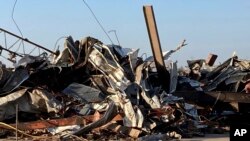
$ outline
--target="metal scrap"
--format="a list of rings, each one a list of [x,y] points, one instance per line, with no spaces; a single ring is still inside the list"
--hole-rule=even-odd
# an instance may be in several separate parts
[[[234,114],[242,110],[240,104],[245,104],[250,103],[250,95],[245,93],[250,93],[250,61],[238,59],[238,56],[233,56],[220,65],[214,65],[217,55],[211,54],[207,59],[187,60],[189,71],[186,68],[178,70],[177,61],[172,61],[170,56],[182,47],[186,45],[185,40],[174,50],[167,51],[162,53],[153,13],[151,6],[144,6],[145,18],[147,23],[153,55],[145,59],[139,57],[139,49],[122,48],[120,45],[107,45],[92,37],[87,37],[79,40],[75,40],[70,35],[65,39],[64,48],[60,51],[54,52],[0,28],[3,31],[13,36],[38,47],[46,51],[38,55],[24,54],[18,56],[19,53],[9,51],[12,55],[11,60],[16,59],[13,68],[7,68],[2,62],[0,66],[0,121],[8,123],[11,127],[15,127],[13,120],[16,116],[18,110],[18,116],[17,120],[22,120],[18,124],[18,130],[39,131],[38,129],[46,129],[48,135],[59,135],[66,140],[71,136],[78,136],[88,138],[87,135],[95,134],[101,136],[110,136],[115,134],[114,138],[119,137],[129,137],[141,140],[155,140],[180,139],[181,137],[204,136],[204,129],[211,125],[219,124],[220,116],[225,116],[225,111],[233,111]],[[6,51],[6,47],[0,46],[0,51]],[[10,129],[3,125],[0,125],[0,127]],[[16,109],[15,104],[19,104],[18,109]],[[68,135],[67,131],[68,129],[72,131]]]

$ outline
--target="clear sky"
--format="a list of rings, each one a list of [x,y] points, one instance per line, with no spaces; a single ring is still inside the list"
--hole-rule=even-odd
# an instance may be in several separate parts
[[[183,39],[187,40],[188,45],[173,55],[171,60],[177,60],[180,65],[186,65],[186,60],[191,59],[195,59],[206,58],[210,52],[218,55],[218,62],[222,62],[231,56],[235,50],[239,57],[245,59],[250,59],[250,1],[248,0],[156,0],[85,0],[95,13],[99,20],[107,31],[112,30],[116,30],[121,45],[126,48],[140,48],[140,53],[146,53],[151,56],[151,50],[143,12],[142,5],[153,5],[155,15],[162,48],[163,51],[174,49]],[[80,39],[86,36],[91,36],[100,40],[106,44],[110,44],[110,41],[101,29],[90,12],[81,0],[18,0],[15,10],[14,17],[22,32],[25,38],[38,43],[48,48],[53,49],[56,41],[59,37],[71,35],[75,39]],[[11,18],[11,12],[15,0],[0,0],[0,27],[19,34],[17,29]],[[112,40],[116,43],[114,33],[109,33]]]

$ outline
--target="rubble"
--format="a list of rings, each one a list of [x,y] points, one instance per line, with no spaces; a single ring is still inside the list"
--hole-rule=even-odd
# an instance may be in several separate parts
[[[139,138],[145,140],[153,138],[163,138],[167,139],[199,135],[209,125],[201,119],[198,111],[195,105],[186,103],[185,98],[174,96],[180,91],[212,92],[214,90],[222,90],[230,92],[238,92],[246,88],[249,80],[247,71],[249,68],[246,61],[242,62],[234,57],[227,61],[228,63],[220,65],[209,71],[204,61],[198,63],[199,69],[194,69],[194,74],[200,74],[200,78],[189,76],[182,76],[177,74],[177,63],[172,62],[168,57],[163,57],[167,59],[166,67],[170,75],[170,93],[167,93],[158,82],[158,75],[154,65],[154,60],[150,59],[143,60],[138,56],[138,51],[131,50],[125,51],[121,47],[112,45],[108,47],[96,39],[89,37],[85,38],[79,42],[79,46],[75,46],[73,38],[70,37],[65,40],[65,48],[59,55],[51,60],[45,57],[26,55],[20,59],[13,70],[8,72],[8,78],[2,78],[3,83],[1,89],[0,106],[1,110],[0,119],[3,122],[8,122],[13,128],[16,125],[8,121],[16,117],[15,105],[19,104],[19,117],[23,122],[18,123],[18,129],[26,131],[45,129],[52,135],[61,135],[61,138],[67,138],[71,137],[69,134],[85,138],[85,134],[102,134],[108,131],[124,137]],[[237,83],[241,83],[244,85],[232,85],[236,88],[228,87],[221,87],[222,82],[225,85],[231,85]],[[189,65],[192,73],[193,66],[197,66],[197,61],[193,61],[193,65]],[[70,53],[73,48],[75,53]],[[206,69],[206,74],[201,72]],[[31,118],[25,118],[28,114]],[[0,127],[6,129],[5,125]],[[154,133],[162,133],[157,135]]]
[[[158,77],[157,73],[154,69],[154,62],[151,58],[144,61],[138,57],[138,50],[132,50],[124,51],[120,46],[107,46],[96,39],[89,37],[85,38],[79,42],[78,46],[70,35],[65,41],[65,49],[60,54],[51,60],[45,56],[37,56],[25,55],[15,64],[15,68],[10,73],[9,77],[0,80],[7,82],[1,88],[1,116],[0,120],[3,122],[15,118],[15,105],[19,105],[19,118],[26,123],[17,123],[20,130],[32,130],[45,129],[53,135],[58,134],[62,134],[65,130],[70,129],[75,130],[70,134],[80,136],[94,131],[98,128],[99,135],[104,130],[109,130],[118,134],[129,136],[135,138],[152,133],[156,130],[158,126],[171,125],[179,126],[188,119],[185,115],[185,108],[183,99],[175,97],[166,93],[157,82]],[[177,70],[176,63],[169,63],[172,81],[171,92],[175,92],[177,81]],[[99,112],[98,119],[90,121],[84,119]],[[121,115],[121,121],[116,121],[112,120],[118,115]],[[171,131],[165,127],[164,131],[166,134]],[[24,119],[27,113],[31,119]],[[69,135],[64,135],[63,138],[69,137]],[[46,122],[55,124],[47,124]]]
[[[238,59],[236,55],[217,66],[213,64],[218,56],[211,53],[207,59],[187,60],[189,69],[178,70],[177,63],[170,59],[170,55],[186,45],[185,40],[176,49],[163,53],[153,47],[154,55],[145,59],[138,57],[139,49],[130,49],[115,45],[107,45],[92,37],[87,37],[80,40],[75,40],[70,36],[65,39],[64,49],[55,53],[47,50],[43,53],[36,56],[24,54],[14,62],[14,67],[10,69],[1,64],[0,73],[0,128],[5,131],[14,130],[27,137],[36,138],[44,134],[48,137],[56,137],[63,140],[71,139],[80,140],[103,139],[158,140],[182,139],[182,137],[205,136],[205,130],[214,126],[226,125],[221,117],[242,113],[240,104],[250,103],[250,98],[248,94],[250,90],[250,61]],[[0,136],[14,136],[8,132],[3,132]]]

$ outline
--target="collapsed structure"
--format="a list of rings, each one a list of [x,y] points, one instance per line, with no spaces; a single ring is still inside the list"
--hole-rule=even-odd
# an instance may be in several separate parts
[[[25,123],[18,123],[18,129],[27,130],[32,130],[45,129],[52,134],[63,134],[65,130],[72,130],[71,134],[79,136],[84,136],[89,133],[96,134],[100,137],[109,132],[109,134],[114,133],[122,137],[128,137],[145,139],[150,137],[147,135],[156,135],[153,137],[166,138],[179,138],[183,136],[204,135],[204,129],[211,123],[203,118],[198,113],[195,105],[188,103],[181,97],[177,97],[178,92],[196,92],[200,95],[216,90],[234,92],[241,92],[245,88],[248,93],[247,85],[249,78],[249,61],[240,60],[235,57],[231,58],[224,63],[216,67],[209,67],[203,60],[189,61],[190,71],[189,76],[183,74],[184,70],[177,71],[177,64],[169,59],[170,52],[164,55],[167,69],[171,77],[169,93],[163,90],[158,77],[153,58],[150,57],[144,60],[138,56],[138,50],[124,48],[114,45],[106,45],[90,36],[79,41],[74,41],[72,37],[68,37],[65,41],[65,49],[57,56],[49,57],[45,55],[37,56],[26,55],[16,62],[14,70],[1,66],[1,88],[0,107],[1,111],[0,116],[1,121],[9,122],[16,117],[16,105],[18,105],[18,117]],[[213,109],[220,101],[220,97],[212,102]],[[2,123],[1,128],[7,128]],[[64,138],[70,136],[64,134]],[[230,109],[236,112],[237,109]],[[196,74],[201,77],[195,77]]]
[[[4,65],[0,66],[0,126],[2,130],[0,137],[13,136],[14,131],[27,137],[38,139],[54,138],[82,140],[87,139],[117,139],[122,138],[144,140],[165,140],[174,138],[179,139],[182,137],[203,136],[209,127],[217,127],[223,124],[227,124],[223,117],[227,117],[230,115],[241,114],[249,111],[244,107],[242,112],[239,103],[249,103],[249,84],[250,62],[246,60],[241,60],[234,56],[218,66],[212,66],[216,58],[212,55],[206,62],[204,59],[188,61],[189,68],[177,69],[177,62],[173,62],[169,57],[175,50],[163,53],[162,57],[166,71],[159,72],[159,65],[163,62],[158,62],[157,58],[149,57],[145,59],[138,57],[139,49],[130,49],[115,45],[106,45],[97,39],[89,37],[79,40],[75,40],[70,36],[65,39],[64,49],[60,51],[41,54],[37,56],[23,54],[20,59],[15,61],[14,68],[9,68]],[[168,78],[160,76],[165,73],[169,74]],[[1,46],[0,50],[9,50]],[[8,51],[16,56],[17,53]],[[180,46],[185,46],[184,41]]]

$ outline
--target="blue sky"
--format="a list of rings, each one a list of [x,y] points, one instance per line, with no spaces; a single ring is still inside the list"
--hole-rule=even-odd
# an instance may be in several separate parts
[[[181,50],[177,52],[172,56],[172,60],[177,60],[180,65],[186,65],[186,60],[193,59],[206,58],[209,53],[214,53],[218,55],[218,62],[222,62],[231,56],[235,50],[239,57],[244,59],[248,59],[250,55],[248,50],[250,46],[250,1],[246,0],[154,0],[85,0],[95,13],[99,20],[107,31],[115,29],[119,38],[121,45],[127,48],[140,48],[140,53],[146,53],[151,56],[151,50],[147,31],[142,8],[145,5],[153,5],[155,15],[162,48],[163,51],[174,49],[183,39],[187,40],[188,45]],[[56,41],[59,37],[71,35],[75,39],[80,39],[86,36],[91,36],[100,40],[106,44],[110,44],[110,42],[93,17],[90,12],[81,0],[18,0],[15,10],[14,17],[22,32],[25,37],[48,48],[53,49]],[[11,18],[11,12],[15,0],[1,0],[0,11],[0,27],[19,34],[17,29]],[[109,33],[112,40],[116,43],[114,33]]]

